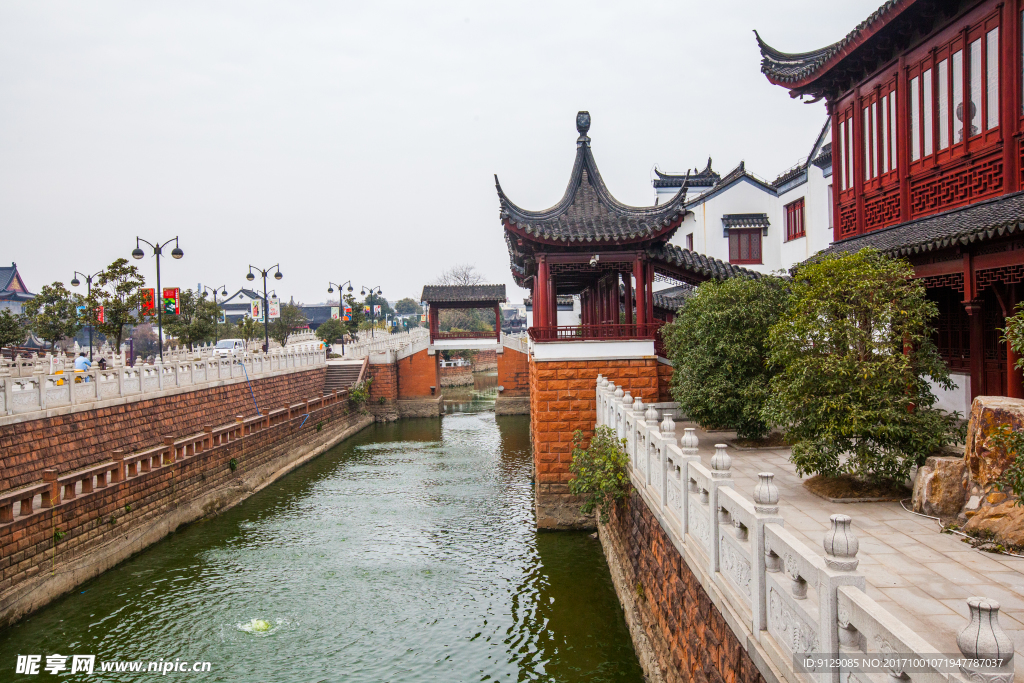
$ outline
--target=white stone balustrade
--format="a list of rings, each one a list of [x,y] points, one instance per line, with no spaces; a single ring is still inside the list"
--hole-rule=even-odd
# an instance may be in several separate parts
[[[371,354],[399,350],[422,339],[429,339],[429,331],[425,328],[415,328],[410,331],[392,334],[377,330],[374,337],[351,344],[345,344],[344,359],[357,359],[364,358]]]
[[[138,359],[135,366],[113,365],[102,371],[95,363],[90,371],[74,372],[70,363],[58,371],[51,371],[49,364],[36,359],[31,362],[32,373],[20,371],[16,374],[0,374],[0,423],[7,416],[23,419],[31,413],[69,407],[88,409],[104,401],[130,397],[155,396],[168,390],[180,388],[202,388],[208,384],[241,381],[321,367],[326,364],[325,354],[311,342],[283,348],[276,348],[267,353],[247,353],[231,356],[208,356],[204,358],[172,358],[165,354],[165,359],[148,364]]]
[[[674,417],[679,414],[675,404],[645,404],[601,375],[596,382],[597,426],[610,426],[625,443],[632,484],[688,565],[764,674],[766,666],[791,681],[880,681],[887,676],[889,681],[974,681],[980,683],[1010,683],[1013,679],[1013,643],[998,624],[998,603],[984,598],[969,598],[971,618],[958,640],[963,658],[1005,657],[1002,667],[952,670],[938,666],[942,654],[929,644],[925,634],[915,633],[867,595],[865,577],[857,571],[859,546],[850,516],[834,514],[823,540],[824,553],[813,551],[786,529],[778,507],[779,493],[771,473],[761,473],[750,498],[736,489],[731,475],[732,459],[724,444],[718,444],[708,467],[701,462],[695,430],[687,427],[679,441]],[[843,654],[904,656],[937,663],[905,671],[898,666],[882,671],[797,669],[794,656],[808,653],[839,659]]]

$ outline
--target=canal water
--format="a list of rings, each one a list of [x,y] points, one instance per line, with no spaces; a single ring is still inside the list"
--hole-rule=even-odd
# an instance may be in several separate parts
[[[476,387],[450,399],[444,417],[374,425],[218,517],[186,527],[0,634],[0,681],[57,679],[49,674],[14,676],[17,654],[64,655],[95,654],[97,662],[117,660],[211,662],[210,673],[167,673],[168,679],[259,682],[504,681],[643,681],[599,543],[584,533],[539,533],[534,530],[528,417],[493,415],[494,382],[482,375]],[[139,681],[154,674],[108,673],[63,675],[65,680]]]

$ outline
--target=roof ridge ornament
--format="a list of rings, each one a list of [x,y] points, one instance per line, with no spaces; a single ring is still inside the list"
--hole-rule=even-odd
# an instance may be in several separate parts
[[[589,146],[590,142],[590,139],[587,134],[591,124],[591,118],[589,112],[590,111],[582,110],[577,113],[576,120],[576,126],[580,135],[577,141],[578,145],[584,144]]]

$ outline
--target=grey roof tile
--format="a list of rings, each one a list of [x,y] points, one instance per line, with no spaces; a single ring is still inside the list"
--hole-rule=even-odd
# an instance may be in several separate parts
[[[439,285],[430,285],[424,286],[422,294],[421,301],[429,303],[458,302],[506,302],[505,284],[495,285],[480,284],[482,285],[461,285],[457,286]]]
[[[761,278],[760,273],[733,265],[712,257],[685,249],[673,244],[666,243],[657,245],[647,250],[648,255],[655,260],[682,268],[699,275],[703,275],[713,279],[723,279],[741,276],[755,278]]]

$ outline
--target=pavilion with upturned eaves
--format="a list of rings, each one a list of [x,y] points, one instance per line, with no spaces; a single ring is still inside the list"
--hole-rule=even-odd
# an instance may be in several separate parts
[[[605,185],[591,149],[589,112],[577,114],[576,158],[562,200],[546,210],[525,210],[510,201],[495,177],[504,233],[515,283],[532,291],[533,323],[528,332],[532,341],[529,363],[531,428],[534,454],[536,519],[539,528],[573,528],[592,526],[593,522],[579,515],[579,502],[569,493],[572,437],[576,430],[590,434],[596,421],[594,383],[600,373],[642,404],[668,402],[672,367],[661,348],[659,330],[703,281],[740,276],[756,278],[759,274],[669,243],[688,212],[684,203],[689,183],[684,177],[677,192],[661,205],[634,208],[617,200]],[[558,300],[578,296],[581,311],[580,324],[558,325]],[[655,283],[670,285],[655,289]]]

